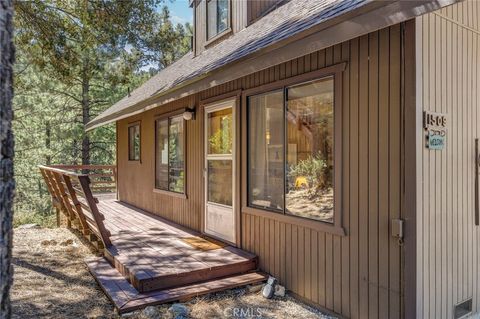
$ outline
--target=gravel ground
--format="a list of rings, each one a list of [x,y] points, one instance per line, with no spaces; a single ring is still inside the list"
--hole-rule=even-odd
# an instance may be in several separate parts
[[[17,228],[14,232],[14,283],[12,293],[13,318],[110,318],[118,318],[111,304],[88,271],[83,259],[96,253],[79,235],[64,228],[49,229],[43,228],[23,229]],[[289,297],[277,298],[270,300],[264,299],[259,292],[250,292],[246,289],[235,289],[221,293],[197,298],[185,303],[188,309],[189,318],[307,318],[331,318]],[[163,305],[152,309],[155,317],[147,316],[147,312],[139,311],[121,316],[133,319],[142,318],[171,318],[168,308],[172,305]]]
[[[15,228],[14,233],[14,247],[13,251],[14,281],[12,294],[13,318],[109,318],[113,312],[113,307],[100,289],[83,262],[84,258],[95,254],[82,241],[81,237],[63,228],[49,229],[45,228],[39,229],[23,229]]]

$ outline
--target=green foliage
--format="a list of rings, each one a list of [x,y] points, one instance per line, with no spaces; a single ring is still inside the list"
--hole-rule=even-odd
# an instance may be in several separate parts
[[[231,115],[221,116],[221,128],[216,131],[210,138],[209,141],[212,152],[216,154],[230,154],[232,151],[232,143],[233,139],[232,134],[232,120]]]
[[[100,0],[34,0],[30,1],[17,1],[15,5],[16,13],[15,17],[17,60],[15,67],[15,89],[14,106],[15,118],[13,125],[16,143],[15,169],[17,188],[15,207],[16,223],[32,219],[49,220],[53,212],[48,192],[36,166],[43,164],[81,164],[86,161],[92,164],[115,164],[115,124],[111,124],[88,133],[84,132],[84,124],[126,95],[132,89],[139,86],[159,70],[171,63],[187,51],[189,46],[188,36],[191,27],[171,24],[168,10],[156,11],[161,0],[106,1]],[[155,65],[148,71],[144,71],[148,65]]]
[[[151,26],[151,31],[140,35],[137,42],[138,46],[141,50],[140,57],[141,61],[155,64],[158,69],[163,69],[175,61],[189,51],[190,47],[190,36],[193,35],[193,31],[192,27],[189,23],[173,25],[168,7],[164,6],[160,12],[155,14],[154,22]]]
[[[14,215],[13,226],[15,228],[21,225],[28,224],[36,224],[42,227],[51,228],[56,227],[56,214],[43,214],[36,212],[16,211]]]
[[[307,187],[312,196],[319,190],[328,186],[329,180],[328,176],[329,172],[328,166],[325,160],[321,158],[321,156],[318,155],[314,156],[309,156],[306,160],[301,160],[295,165],[291,165],[288,175],[294,180],[298,178],[305,178],[307,182]]]

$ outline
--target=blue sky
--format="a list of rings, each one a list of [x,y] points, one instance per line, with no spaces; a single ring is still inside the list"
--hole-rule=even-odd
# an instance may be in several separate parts
[[[162,7],[165,3],[169,8],[171,13],[172,21],[175,23],[181,23],[183,24],[187,22],[193,23],[192,13],[192,9],[189,6],[189,1],[187,0],[165,0],[164,4],[162,4]]]

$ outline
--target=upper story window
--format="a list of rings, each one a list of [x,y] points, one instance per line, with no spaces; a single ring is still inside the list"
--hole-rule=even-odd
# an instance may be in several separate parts
[[[185,193],[185,180],[184,147],[185,143],[184,122],[182,115],[156,120],[156,152],[155,158],[156,162],[155,171],[155,188],[178,193]]]
[[[229,29],[230,7],[229,0],[207,0],[207,40],[211,40],[211,39]]]
[[[140,149],[141,145],[140,134],[140,123],[136,123],[131,125],[128,127],[128,152],[129,160],[132,161],[140,161]]]

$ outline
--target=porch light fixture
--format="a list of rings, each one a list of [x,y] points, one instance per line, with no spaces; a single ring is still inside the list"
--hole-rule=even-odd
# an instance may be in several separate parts
[[[193,108],[187,108],[183,113],[183,119],[187,121],[191,120],[195,120],[195,109]]]

